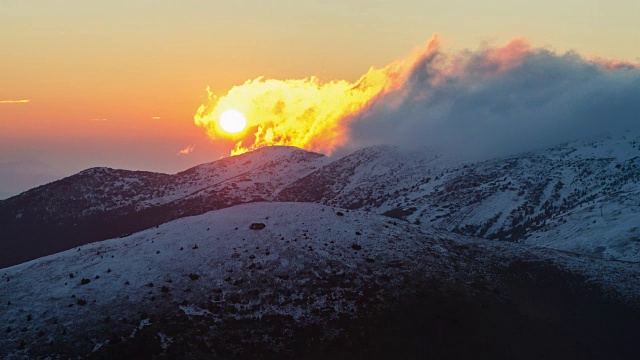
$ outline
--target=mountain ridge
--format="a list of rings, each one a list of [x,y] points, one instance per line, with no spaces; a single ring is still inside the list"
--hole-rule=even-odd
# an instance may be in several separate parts
[[[356,171],[368,173],[372,164],[362,160],[357,152],[335,161],[295,182],[275,198],[280,201],[320,202],[326,205],[350,208],[362,208],[420,224],[425,228],[437,228],[462,234],[495,240],[522,242],[606,258],[633,261],[640,261],[640,228],[634,225],[638,221],[640,190],[640,161],[639,136],[625,136],[617,138],[603,138],[599,140],[574,142],[532,152],[474,163],[453,162],[448,166],[435,166],[419,156],[392,170],[389,176],[369,176],[366,182],[353,183],[350,176],[339,175]]]
[[[5,230],[0,235],[0,267],[74,247],[81,244],[120,236],[155,226],[179,217],[199,214],[212,210],[247,202],[268,200],[275,189],[287,181],[303,175],[321,164],[326,158],[322,155],[291,147],[270,147],[253,152],[200,165],[174,175],[140,171],[119,170],[102,167],[92,168],[71,176],[31,190],[0,203],[0,224]]]
[[[291,147],[266,147],[250,153],[196,166],[174,175],[101,168],[93,168],[0,202],[0,225],[7,229],[0,236],[0,267],[86,243],[126,235],[182,217],[245,203],[258,201],[311,202],[351,209],[363,209],[418,224],[425,229],[434,228],[490,240],[519,242],[613,260],[640,261],[640,228],[633,223],[638,221],[640,190],[640,136],[627,135],[572,142],[532,152],[477,162],[466,162],[434,152],[408,151],[389,146],[376,146],[362,149],[337,159]],[[44,250],[36,254],[24,248]],[[41,239],[38,245],[32,239]]]

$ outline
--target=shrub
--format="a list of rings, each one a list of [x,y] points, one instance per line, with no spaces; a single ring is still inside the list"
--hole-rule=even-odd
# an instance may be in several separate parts
[[[267,226],[263,223],[252,223],[249,228],[253,230],[260,230],[265,228]]]

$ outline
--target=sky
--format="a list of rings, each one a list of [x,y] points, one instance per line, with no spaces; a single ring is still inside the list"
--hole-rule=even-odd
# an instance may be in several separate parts
[[[415,127],[434,134],[448,134],[459,128],[491,131],[491,123],[510,120],[516,110],[527,114],[529,108],[512,106],[469,127],[458,119],[476,116],[473,106],[491,94],[530,88],[525,75],[538,71],[569,75],[563,83],[572,85],[571,89],[584,88],[586,84],[603,84],[604,88],[630,96],[602,100],[597,109],[615,108],[623,126],[629,125],[638,83],[636,70],[606,72],[592,65],[592,59],[614,59],[632,64],[640,63],[640,2],[634,0],[476,1],[347,0],[337,1],[196,1],[130,0],[126,1],[0,0],[0,199],[39,184],[95,166],[174,173],[230,154],[283,138],[279,131],[293,131],[273,118],[268,126],[248,117],[251,126],[241,138],[219,135],[211,124],[225,102],[238,104],[251,95],[253,107],[273,85],[286,92],[298,86],[286,80],[316,78],[301,85],[307,90],[288,96],[286,104],[320,98],[334,104],[342,89],[366,80],[371,85],[322,117],[333,121],[320,135],[297,133],[285,137],[304,138],[306,148],[327,153],[382,142],[389,126],[399,118],[409,119],[394,128],[393,142],[411,142]],[[568,98],[575,108],[565,109],[562,130],[586,126],[573,120],[585,99],[603,99],[595,89],[590,94],[573,90]],[[497,69],[477,71],[474,61],[513,50],[513,39],[524,48],[525,56],[493,62]],[[417,66],[429,62],[446,84],[425,80]],[[535,87],[547,94],[567,91],[553,77]],[[428,114],[440,123],[457,124],[439,132],[423,121]],[[454,103],[465,103],[457,113],[433,112]],[[539,131],[528,142],[560,138]],[[539,92],[529,91],[526,99],[540,99]],[[484,94],[474,92],[480,86],[495,90]],[[547,117],[557,113],[557,108],[546,107]],[[409,90],[425,96],[406,96]],[[286,114],[299,118],[297,110]],[[594,119],[588,127],[600,127]],[[469,140],[459,135],[457,143]],[[370,72],[370,68],[381,69],[381,73]],[[442,101],[443,94],[455,94]]]

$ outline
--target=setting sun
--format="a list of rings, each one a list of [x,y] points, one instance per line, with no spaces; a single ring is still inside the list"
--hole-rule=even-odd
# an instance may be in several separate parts
[[[221,128],[225,131],[229,133],[237,133],[241,131],[245,128],[246,124],[246,119],[244,115],[238,111],[232,109],[226,111],[221,114],[219,122]]]

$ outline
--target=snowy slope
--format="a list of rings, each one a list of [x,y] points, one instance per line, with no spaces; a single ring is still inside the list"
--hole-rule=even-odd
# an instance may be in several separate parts
[[[175,175],[101,168],[92,168],[75,175],[29,191],[0,203],[0,225],[4,231],[0,232],[0,267],[14,264],[90,242],[120,236],[158,225],[177,218],[248,202],[270,200],[275,192],[285,185],[307,174],[327,162],[325,156],[291,147],[269,147],[245,154],[198,166]]]
[[[329,205],[370,210],[421,224],[424,229],[436,228],[493,240],[520,241],[607,259],[640,262],[640,204],[640,136],[628,134],[624,136],[569,143],[543,150],[475,163],[452,161],[428,152],[403,152],[393,148],[381,147],[366,148],[326,165],[294,183],[279,193],[275,200],[284,201],[318,202]]]
[[[441,232],[426,233],[417,226],[368,212],[337,209],[315,204],[283,203],[252,203],[180,219],[122,238],[98,242],[1,270],[0,286],[0,358],[43,357],[54,354],[65,357],[129,357],[137,352],[186,358],[218,356],[229,357],[298,357],[311,351],[335,351],[335,346],[374,352],[367,357],[383,357],[384,351],[409,351],[407,338],[415,340],[420,354],[466,358],[481,349],[489,356],[519,355],[542,356],[540,342],[576,355],[593,351],[626,354],[637,345],[620,334],[639,329],[637,304],[640,297],[640,273],[635,265],[592,259],[515,244],[492,242]],[[573,325],[589,328],[603,325],[587,316],[605,305],[609,311],[606,325],[613,327],[607,338],[617,349],[599,349],[590,334],[573,339]],[[417,332],[394,338],[394,320],[375,320],[397,310],[402,329],[414,320]],[[539,331],[541,317],[559,330]],[[518,334],[503,333],[503,326],[523,326]],[[263,229],[250,229],[253,223],[265,224]],[[560,311],[565,306],[575,307],[571,312]],[[582,305],[571,304],[577,296]]]
[[[32,212],[55,219],[70,217],[80,218],[97,212],[114,211],[133,207],[137,210],[169,203],[209,190],[226,191],[225,183],[234,180],[239,183],[250,177],[258,184],[265,181],[273,181],[266,190],[253,183],[257,195],[268,196],[282,183],[284,177],[289,181],[305,175],[327,161],[322,154],[311,153],[294,147],[267,147],[252,152],[197,166],[183,172],[173,175],[139,171],[119,170],[102,167],[89,169],[61,180],[31,190],[3,202],[2,207],[14,206],[11,209],[16,217],[23,218]]]
[[[25,193],[0,203],[0,224],[5,230],[0,233],[0,266],[7,266],[90,242],[125,235],[161,224],[171,220],[244,203],[260,201],[309,202],[352,209],[363,209],[417,223],[426,230],[434,228],[487,239],[540,245],[593,257],[620,261],[640,262],[640,186],[640,136],[630,133],[623,136],[573,142],[533,152],[480,162],[467,162],[431,151],[403,151],[386,145],[365,148],[339,159],[333,159],[291,147],[272,147],[202,165],[174,175],[95,168]]]
[[[88,245],[3,270],[1,295],[2,324],[14,329],[2,340],[0,350],[19,348],[19,339],[54,341],[58,347],[62,331],[71,337],[88,336],[88,341],[80,345],[81,351],[94,350],[106,341],[103,320],[108,317],[115,323],[124,318],[131,320],[121,327],[120,337],[133,332],[142,311],[170,311],[190,317],[216,318],[220,312],[236,320],[276,315],[290,317],[294,321],[317,321],[318,316],[338,317],[356,312],[359,307],[360,291],[379,285],[381,273],[395,278],[389,286],[391,291],[403,281],[402,266],[388,268],[389,264],[412,264],[411,255],[416,250],[405,245],[416,240],[405,226],[389,226],[384,218],[368,214],[338,216],[333,210],[319,205],[262,203],[232,208],[223,211],[182,219],[127,237]],[[248,229],[254,221],[267,224],[264,230]],[[82,285],[82,279],[89,279],[89,283]],[[25,321],[30,313],[34,319]],[[355,235],[358,228],[362,235]]]

